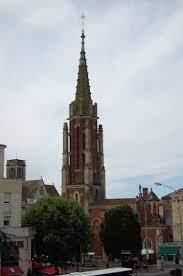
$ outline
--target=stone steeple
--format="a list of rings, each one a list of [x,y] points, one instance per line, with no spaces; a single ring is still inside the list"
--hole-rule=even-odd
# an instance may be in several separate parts
[[[91,97],[85,52],[84,40],[85,36],[82,29],[81,42],[81,50],[80,55],[78,76],[75,97],[74,101],[70,103],[70,111],[69,122],[64,124],[63,133],[63,155],[62,178],[62,192],[64,197],[69,198],[73,198],[84,207],[87,212],[89,207],[89,206],[95,202],[105,198],[105,173],[103,147],[103,129],[101,125],[98,126],[97,107],[97,103],[93,104]]]
[[[76,90],[75,99],[70,105],[70,118],[74,116],[88,116],[97,117],[97,103],[93,104],[91,97],[89,81],[88,75],[86,58],[85,53],[84,38],[85,40],[84,30],[82,30],[81,40],[81,50],[80,54],[79,67],[77,83]]]

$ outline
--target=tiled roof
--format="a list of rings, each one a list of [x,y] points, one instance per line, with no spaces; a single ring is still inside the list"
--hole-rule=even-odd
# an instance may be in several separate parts
[[[29,199],[33,199],[36,192],[42,184],[45,188],[48,195],[55,196],[60,196],[56,189],[54,185],[45,185],[43,180],[44,179],[41,179],[37,180],[33,180],[23,181],[22,188],[22,201],[26,201],[29,197]]]
[[[45,185],[46,190],[49,195],[54,196],[60,196],[54,185]]]
[[[38,180],[33,180],[23,181],[22,188],[22,200],[25,201],[28,199],[26,198],[33,198],[34,196],[34,195],[41,184],[41,182],[44,180],[40,179]]]
[[[151,190],[148,195],[148,199],[149,197],[151,201],[159,201],[159,199],[153,191]]]
[[[183,188],[179,189],[178,189],[162,197],[162,199],[167,199],[171,198],[172,195],[176,193],[183,192]]]
[[[136,198],[123,198],[119,199],[108,199],[100,200],[96,202],[96,205],[123,205],[125,204],[132,205],[136,203]]]

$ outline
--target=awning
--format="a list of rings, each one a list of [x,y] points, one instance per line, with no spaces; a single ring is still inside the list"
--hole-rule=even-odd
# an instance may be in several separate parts
[[[36,262],[32,262],[32,268],[33,270],[40,269],[42,268],[42,264]]]
[[[147,249],[143,248],[141,251],[141,255],[146,255],[146,249],[147,251],[148,256],[150,254],[154,254],[154,251],[151,249]]]
[[[1,275],[4,276],[9,276],[13,275],[11,276],[19,275],[23,274],[22,270],[17,266],[2,266],[1,271]]]
[[[177,255],[177,253],[180,247],[176,246],[160,246],[159,249],[158,254],[161,255]]]
[[[46,267],[42,269],[41,268],[41,272],[44,274],[51,275],[53,275],[57,273],[57,269],[54,267]]]

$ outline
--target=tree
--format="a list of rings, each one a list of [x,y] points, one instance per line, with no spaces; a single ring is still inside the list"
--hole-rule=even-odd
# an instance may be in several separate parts
[[[106,251],[107,256],[111,256],[115,258],[121,258],[121,250],[130,250],[134,254],[138,253],[141,248],[141,235],[140,237],[141,230],[140,225],[137,214],[133,212],[132,208],[127,205],[116,207],[112,209],[105,213],[104,220],[101,227],[100,237],[104,247],[105,253]]]
[[[9,234],[7,234],[0,230],[0,259],[1,265],[5,265],[9,262],[11,261],[11,263],[18,263],[18,249],[11,239]]]
[[[36,228],[35,245],[36,256],[47,255],[51,261],[55,261],[58,257],[64,260],[68,260],[74,256],[78,256],[79,252],[87,252],[89,245],[91,236],[90,229],[90,222],[89,218],[85,213],[83,209],[74,201],[65,199],[58,197],[47,197],[40,199],[37,203],[33,204],[31,208],[27,210],[23,217],[22,222],[23,226],[32,226]]]

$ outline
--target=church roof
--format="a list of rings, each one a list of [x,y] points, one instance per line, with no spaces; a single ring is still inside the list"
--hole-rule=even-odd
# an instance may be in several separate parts
[[[119,199],[107,199],[99,200],[91,206],[89,206],[93,208],[98,207],[99,207],[99,206],[105,209],[106,208],[109,206],[112,207],[114,207],[122,205],[129,205],[134,206],[136,203],[136,198],[119,198],[121,199],[117,198]]]
[[[109,205],[124,203],[122,204],[126,203],[131,204],[129,203],[134,204],[136,203],[136,198],[116,198],[114,199],[104,199],[97,202],[99,203],[100,201],[100,203],[105,205],[108,204],[106,205],[111,204]]]

